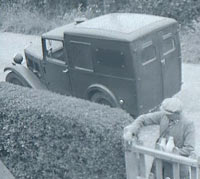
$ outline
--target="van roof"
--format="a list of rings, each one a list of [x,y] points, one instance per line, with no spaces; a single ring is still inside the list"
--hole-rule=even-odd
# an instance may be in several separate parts
[[[74,23],[57,28],[44,34],[43,37],[46,36],[57,37],[61,39],[63,39],[63,33],[79,36],[93,37],[103,39],[117,40],[124,41],[132,41],[137,38],[146,34],[156,29],[158,29],[171,24],[178,23],[173,19],[164,17],[149,15],[142,14],[124,13],[113,13],[94,18],[78,24]]]

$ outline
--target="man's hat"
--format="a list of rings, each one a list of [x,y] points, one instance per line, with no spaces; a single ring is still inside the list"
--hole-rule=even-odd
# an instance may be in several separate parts
[[[175,113],[180,113],[182,110],[182,103],[179,99],[174,97],[175,98],[166,98],[162,103],[160,108],[164,113],[169,115]]]

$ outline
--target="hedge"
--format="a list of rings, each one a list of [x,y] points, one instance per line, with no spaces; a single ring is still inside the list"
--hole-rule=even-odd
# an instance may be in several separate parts
[[[35,90],[14,85],[2,81],[0,84],[0,158],[17,179],[66,179],[126,179],[123,142],[122,137],[123,127],[129,124],[133,121],[129,114],[119,109],[112,108],[76,98],[59,95],[48,91],[43,91]]]
[[[18,0],[0,0],[0,20],[0,31],[13,32],[17,33],[30,34],[35,34],[40,35],[43,33],[62,25],[70,23],[75,19],[83,16],[89,19],[105,14],[114,12],[135,13],[141,13],[150,14],[174,18],[184,27],[189,27],[193,29],[194,23],[199,20],[200,12],[200,5],[199,1],[195,0],[152,0],[85,0],[24,0],[19,2]]]
[[[36,11],[43,14],[48,16],[51,19],[56,16],[64,16],[65,14],[69,15],[69,13],[72,9],[76,9],[80,7],[81,11],[88,11],[88,7],[93,15],[94,16],[99,15],[103,13],[117,12],[121,11],[125,12],[144,13],[158,15],[175,18],[177,20],[182,24],[186,24],[191,21],[198,18],[200,14],[200,5],[199,1],[195,0],[147,0],[89,0],[56,0],[58,1],[52,0],[24,0],[19,2],[18,0],[0,0],[0,6],[7,8],[10,7],[17,13],[23,7],[28,10],[34,12]]]

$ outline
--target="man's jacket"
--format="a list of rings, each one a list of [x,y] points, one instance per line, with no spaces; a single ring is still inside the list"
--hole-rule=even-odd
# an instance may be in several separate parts
[[[131,125],[131,132],[137,134],[140,128],[144,126],[156,124],[160,125],[160,134],[162,137],[166,137],[168,139],[169,136],[172,136],[174,139],[175,146],[179,148],[179,154],[187,157],[189,156],[191,151],[194,151],[195,143],[195,135],[194,126],[193,122],[188,120],[182,115],[181,114],[181,119],[175,122],[176,123],[171,123],[167,117],[164,112],[160,111],[143,115],[139,116]]]

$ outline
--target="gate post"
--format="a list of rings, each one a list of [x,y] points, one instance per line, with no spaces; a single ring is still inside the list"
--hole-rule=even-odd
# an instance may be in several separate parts
[[[146,170],[145,157],[143,153],[139,153],[136,151],[134,146],[138,144],[140,142],[136,140],[138,139],[133,139],[130,143],[126,141],[125,142],[125,159],[126,169],[127,179],[135,179],[139,177],[141,178],[145,178],[146,176]],[[140,144],[141,146],[141,143]]]
[[[127,179],[136,179],[136,176],[138,176],[138,168],[137,164],[138,164],[136,153],[133,152],[132,147],[132,142],[130,143],[129,144],[126,140],[125,143],[125,159],[126,171]]]

